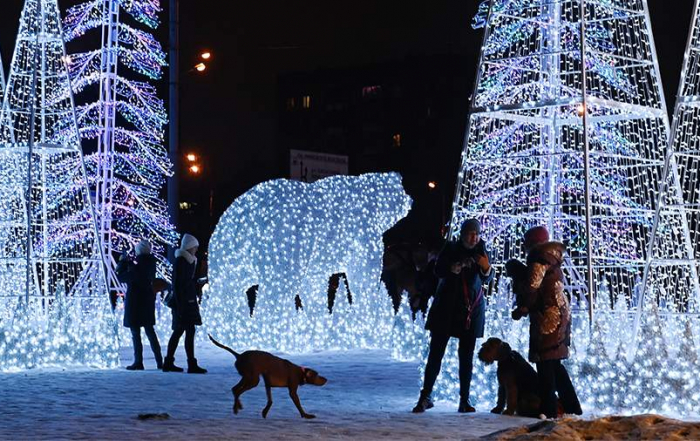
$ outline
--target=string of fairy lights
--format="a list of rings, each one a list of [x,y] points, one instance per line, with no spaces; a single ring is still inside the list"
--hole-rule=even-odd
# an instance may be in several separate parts
[[[697,372],[698,298],[697,178],[697,126],[692,121],[695,109],[690,105],[676,109],[676,131],[670,131],[645,0],[584,0],[542,1],[536,0],[489,1],[473,22],[486,29],[452,218],[453,231],[468,217],[480,217],[497,271],[495,294],[489,301],[487,335],[499,336],[526,354],[528,329],[510,319],[510,286],[499,265],[513,257],[522,257],[521,244],[523,232],[534,225],[546,225],[554,238],[567,244],[569,258],[564,267],[573,306],[573,354],[567,363],[578,390],[589,409],[602,411],[688,413],[697,409],[699,395],[694,389],[693,372]],[[477,363],[473,392],[479,405],[487,407],[495,403],[493,369]],[[456,399],[458,386],[456,348],[452,347],[437,389],[438,397]],[[691,102],[697,86],[697,52],[687,50],[681,103]],[[588,292],[585,275],[591,263],[595,319],[591,327],[586,311]],[[415,344],[426,346],[425,336],[417,330],[404,325]],[[698,44],[698,26],[696,13],[688,47]],[[416,355],[414,347],[393,351],[404,358]],[[588,157],[586,161],[583,116],[587,123]],[[667,151],[669,134],[676,140]]]
[[[672,171],[670,179],[679,179],[679,189],[671,189],[663,205],[664,210],[673,212],[687,220],[691,247],[688,252],[694,256],[696,268],[695,276],[700,273],[700,207],[700,62],[700,2],[696,0],[690,32],[686,48],[680,81],[679,92],[674,110],[671,151],[673,155],[671,159]],[[696,308],[700,305],[696,303],[700,300],[700,290],[694,285]],[[661,258],[663,250],[655,250],[656,256]]]
[[[121,287],[114,274],[117,253],[132,250],[141,239],[148,239],[153,245],[153,251],[158,259],[158,275],[169,280],[170,266],[165,254],[166,246],[174,244],[177,238],[161,193],[168,177],[172,176],[173,170],[164,142],[164,128],[168,120],[163,101],[158,96],[156,87],[147,82],[134,80],[133,73],[151,80],[159,80],[166,65],[166,56],[160,44],[150,32],[159,26],[160,0],[91,0],[68,8],[64,21],[66,42],[83,41],[82,47],[86,47],[85,42],[99,42],[98,36],[102,33],[101,48],[70,54],[68,58],[73,90],[81,104],[76,110],[82,138],[90,145],[96,144],[96,150],[84,157],[90,186],[96,195],[96,208],[104,252],[109,270],[110,287],[117,289]],[[127,15],[135,21],[133,26],[123,18]],[[139,24],[147,30],[138,29]]]
[[[1,51],[0,54],[0,103],[2,103],[4,97],[5,87],[5,82],[4,69],[1,55]],[[2,111],[0,105],[0,112]]]
[[[543,224],[568,247],[567,281],[574,312],[572,357],[566,362],[584,404],[595,412],[653,412],[687,414],[700,405],[697,381],[700,326],[697,316],[700,203],[699,173],[700,27],[697,2],[671,131],[668,123],[645,0],[586,0],[583,42],[579,0],[491,0],[475,22],[486,28],[452,222],[455,227],[468,217],[480,217],[499,277],[487,311],[487,336],[499,336],[524,354],[528,345],[527,321],[513,322],[508,312],[513,300],[508,279],[501,277],[499,263],[520,255],[522,233],[531,226]],[[113,226],[114,250],[129,248],[138,237],[160,238],[163,245],[171,230],[159,191],[171,168],[162,145],[162,128],[167,118],[154,86],[117,77],[111,87],[114,107],[130,127],[112,126],[112,142],[122,149],[102,150],[81,163],[80,138],[103,138],[105,108],[93,102],[74,110],[72,95],[104,82],[102,57],[113,55],[126,67],[155,80],[166,62],[160,46],[149,33],[113,20],[115,12],[125,12],[150,29],[158,26],[158,0],[89,1],[69,10],[63,36],[57,0],[26,0],[0,115],[0,362],[0,370],[11,371],[42,366],[86,365],[109,368],[118,365],[115,320],[109,308],[96,224]],[[210,242],[210,281],[202,307],[207,329],[234,348],[262,348],[291,353],[321,349],[392,348],[396,359],[426,359],[427,337],[421,315],[414,321],[405,302],[397,316],[380,281],[383,233],[407,214],[411,203],[397,174],[370,174],[357,177],[337,176],[310,184],[281,180],[260,184],[236,200],[223,216]],[[111,25],[118,36],[113,47],[66,56],[63,42]],[[476,362],[472,393],[478,405],[489,409],[496,400],[495,369]],[[436,387],[436,398],[456,399],[459,381],[456,345],[452,342]],[[100,187],[105,169],[112,173],[108,216],[96,218],[90,206],[88,186]],[[344,272],[354,302],[338,295],[331,315],[328,310],[328,277]],[[596,314],[592,329],[585,312],[587,293],[584,276],[589,259],[593,266]],[[587,116],[590,159],[585,163],[582,116]],[[253,314],[246,292],[258,285]],[[585,201],[585,182],[590,183],[591,199]],[[585,220],[587,206],[591,207],[590,231]],[[588,255],[588,236],[595,254]]]
[[[697,354],[700,349],[700,321],[690,316],[678,313],[676,304],[648,305],[640,329],[640,345],[632,358],[627,358],[629,342],[633,339],[635,312],[630,299],[619,296],[614,301],[610,294],[616,287],[601,286],[596,301],[596,321],[591,329],[585,308],[585,300],[573,302],[571,356],[565,363],[585,411],[593,415],[659,413],[675,416],[696,416],[700,400],[697,375],[700,365]],[[513,321],[506,305],[512,305],[512,293],[508,287],[503,286],[489,298],[486,321],[485,337],[499,337],[526,358],[529,347],[529,325],[527,320]],[[424,330],[424,318],[420,313],[414,322],[411,317],[410,307],[406,301],[397,315],[392,338],[394,358],[405,361],[421,360],[419,366],[424,369],[430,335]],[[472,403],[480,410],[489,411],[497,401],[496,365],[485,365],[475,358],[471,394]],[[459,397],[459,364],[457,355],[457,340],[450,342],[432,398],[454,401]]]
[[[40,366],[76,364],[104,367],[113,366],[117,363],[116,330],[108,299],[95,221],[81,159],[82,154],[70,88],[57,0],[26,0],[22,13],[17,40],[8,78],[0,122],[0,215],[3,227],[0,232],[0,370],[16,370]]]
[[[355,176],[334,176],[310,184],[286,180],[269,181],[258,185],[234,201],[221,218],[210,241],[210,287],[208,298],[203,303],[204,324],[213,335],[236,348],[259,348],[287,352],[299,352],[321,349],[388,348],[394,318],[391,301],[380,281],[383,249],[382,234],[407,215],[412,202],[404,192],[399,174],[376,174]],[[351,305],[342,294],[336,297],[332,315],[328,308],[328,279],[335,273],[345,273],[353,300]],[[251,316],[246,290],[259,284],[254,310]],[[300,297],[302,309],[297,310],[295,296]]]

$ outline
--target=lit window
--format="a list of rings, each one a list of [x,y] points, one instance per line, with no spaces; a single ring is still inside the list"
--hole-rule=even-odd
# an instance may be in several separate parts
[[[310,109],[311,105],[311,96],[303,96],[302,101],[302,107],[305,109]]]
[[[289,110],[293,110],[296,106],[296,102],[295,98],[292,97],[287,99],[287,109]]]
[[[365,98],[373,97],[378,95],[381,91],[381,86],[377,85],[373,85],[375,86],[366,86],[362,88],[362,97]]]
[[[402,135],[398,133],[394,135],[393,134],[392,140],[393,138],[393,143],[394,147],[400,147],[402,142],[401,136]]]

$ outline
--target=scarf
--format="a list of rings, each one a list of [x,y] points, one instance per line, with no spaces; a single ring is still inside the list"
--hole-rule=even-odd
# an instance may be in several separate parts
[[[197,262],[197,258],[187,250],[177,249],[175,252],[175,257],[183,257],[190,264],[196,263]]]

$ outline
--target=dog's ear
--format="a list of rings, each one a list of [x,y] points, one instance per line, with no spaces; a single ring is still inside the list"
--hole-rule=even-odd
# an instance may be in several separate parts
[[[499,349],[499,355],[502,356],[506,356],[510,354],[512,350],[510,346],[507,342],[501,342],[501,345]]]

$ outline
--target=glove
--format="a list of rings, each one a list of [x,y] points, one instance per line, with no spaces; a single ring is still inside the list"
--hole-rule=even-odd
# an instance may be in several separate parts
[[[518,260],[516,259],[511,259],[505,263],[505,267],[507,276],[513,279],[520,279],[524,277],[527,270],[527,266]]]
[[[512,319],[517,321],[518,320],[524,316],[528,314],[528,309],[524,307],[519,307],[515,309],[514,309],[511,314]]]

